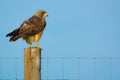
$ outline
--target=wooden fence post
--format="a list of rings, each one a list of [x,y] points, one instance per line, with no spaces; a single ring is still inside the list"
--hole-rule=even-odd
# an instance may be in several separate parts
[[[24,80],[41,80],[41,49],[39,48],[25,48],[24,51]]]

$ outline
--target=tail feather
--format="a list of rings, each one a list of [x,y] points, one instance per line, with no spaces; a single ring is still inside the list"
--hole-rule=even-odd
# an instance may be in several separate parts
[[[6,37],[11,36],[15,36],[19,34],[19,30],[21,30],[19,28],[7,34]]]
[[[9,41],[16,41],[19,37],[20,39],[19,32],[20,29],[19,28],[7,34],[6,37],[10,36],[11,37]]]
[[[18,35],[15,36],[11,37],[9,41],[15,41],[21,37]]]

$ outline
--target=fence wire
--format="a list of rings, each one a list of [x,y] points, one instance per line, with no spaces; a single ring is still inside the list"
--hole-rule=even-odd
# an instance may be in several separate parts
[[[120,80],[120,75],[119,77],[120,71],[120,57],[42,57],[41,71],[42,73],[42,80]],[[0,80],[24,80],[24,62],[23,57],[17,57],[11,58],[7,57],[9,58],[0,58]]]

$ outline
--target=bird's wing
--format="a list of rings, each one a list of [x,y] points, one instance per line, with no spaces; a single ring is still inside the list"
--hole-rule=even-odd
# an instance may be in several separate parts
[[[45,21],[44,22],[42,18],[35,17],[37,16],[34,16],[32,17],[23,23],[20,27],[20,33],[19,31],[20,35],[24,35],[22,36],[27,35],[31,36],[36,34],[42,31],[44,28],[46,24]]]

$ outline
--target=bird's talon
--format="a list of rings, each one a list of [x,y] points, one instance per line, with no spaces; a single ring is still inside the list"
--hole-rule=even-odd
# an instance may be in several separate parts
[[[40,48],[40,46],[38,45],[36,45],[36,48]]]
[[[33,46],[30,46],[30,48],[33,48]]]
[[[31,46],[30,44],[30,48],[33,48],[32,44]]]

